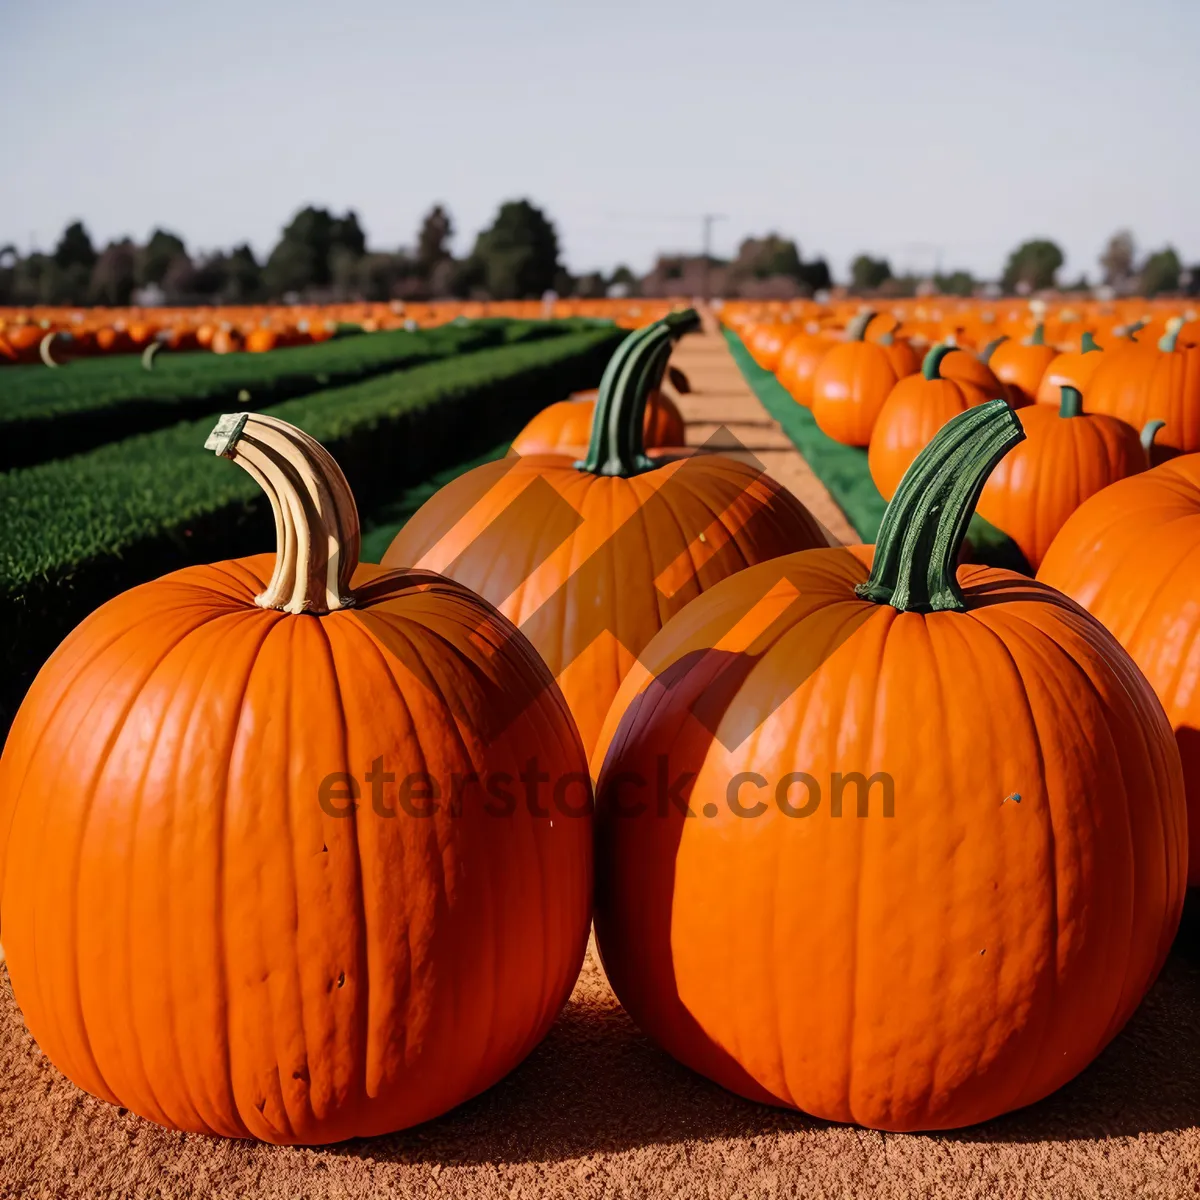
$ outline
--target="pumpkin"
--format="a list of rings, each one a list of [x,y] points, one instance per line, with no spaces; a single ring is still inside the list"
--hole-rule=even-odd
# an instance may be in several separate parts
[[[1133,427],[1113,417],[1083,413],[1081,394],[1075,388],[1063,387],[1058,414],[1041,404],[1018,410],[1027,439],[999,464],[985,484],[977,507],[981,516],[1011,537],[1035,571],[1059,529],[1084,500],[1119,479],[1147,469],[1150,444],[1158,428],[1152,425],[1144,431],[1145,442]]]
[[[778,381],[788,392],[797,403],[805,407],[811,407],[813,391],[813,380],[817,369],[836,344],[820,332],[820,326],[811,322],[805,332],[799,333],[788,341],[780,355],[776,373]]]
[[[1182,456],[1117,483],[1086,500],[1068,519],[1050,546],[1039,569],[1037,578],[1063,591],[1097,618],[1129,653],[1152,685],[1174,730],[1182,758],[1187,797],[1190,838],[1189,884],[1200,887],[1200,611],[1195,600],[1200,593],[1200,453]]]
[[[994,400],[953,417],[914,464],[886,512],[874,554],[840,548],[815,549],[749,568],[712,588],[664,626],[619,690],[593,758],[597,787],[596,935],[607,977],[634,1022],[680,1061],[742,1096],[834,1120],[900,1131],[966,1127],[1040,1099],[1082,1071],[1123,1026],[1161,968],[1179,921],[1184,894],[1186,820],[1179,756],[1160,706],[1139,670],[1100,624],[1054,589],[1003,569],[954,565],[985,473],[1023,433],[1008,403]]]
[[[649,458],[642,447],[643,408],[671,349],[671,328],[661,321],[629,335],[607,366],[600,388],[587,455],[581,462],[565,456],[510,457],[469,470],[433,495],[397,535],[382,560],[385,565],[407,563],[448,574],[487,598],[526,633],[559,682],[587,748],[594,742],[620,681],[664,622],[698,594],[735,571],[795,549],[829,544],[823,526],[785,489],[755,466],[723,455],[682,452]]]
[[[1035,395],[1036,403],[1058,406],[1061,400],[1061,387],[1068,386],[1086,394],[1092,376],[1102,361],[1102,349],[1089,331],[1081,335],[1079,350],[1060,353],[1049,362]]]
[[[1179,452],[1190,453],[1200,450],[1200,346],[1178,343],[1182,320],[1177,318],[1168,323],[1167,331],[1157,343],[1130,343],[1117,355],[1106,355],[1089,382],[1087,397],[1089,411],[1111,415],[1139,428],[1152,419],[1165,422],[1155,444]]]
[[[891,499],[901,479],[918,454],[949,419],[970,407],[1007,395],[1004,387],[975,355],[944,343],[933,346],[926,354],[919,374],[907,376],[897,382],[880,412],[873,429],[868,452],[868,464],[872,479],[884,498]]]
[[[1022,407],[1033,403],[1044,374],[1057,355],[1053,347],[1045,344],[1043,323],[1039,323],[1027,339],[1017,340],[1003,335],[987,345],[981,357],[999,379],[1009,387],[1009,397],[1014,407]]]
[[[534,416],[513,441],[512,450],[521,455],[556,454],[580,458],[586,454],[595,408],[595,395],[568,398],[550,405]],[[650,450],[682,446],[687,438],[684,419],[676,404],[662,391],[656,388],[648,396],[643,424],[644,446]]]
[[[544,1035],[571,990],[585,951],[590,915],[591,801],[586,759],[560,692],[528,643],[482,599],[441,576],[358,565],[358,516],[344,478],[329,454],[299,430],[271,417],[243,414],[220,421],[208,444],[260,481],[275,510],[278,552],[180,570],[115,597],[83,621],[42,668],[20,708],[0,761],[0,915],[11,983],[30,1030],[49,1059],[81,1088],[170,1128],[307,1145],[381,1133],[424,1122],[488,1087],[518,1063]],[[546,783],[540,804],[498,809],[494,798],[533,768]],[[561,787],[576,819],[555,819],[546,802]]]
[[[867,326],[875,314],[869,311],[861,314],[846,328],[846,342],[835,346],[823,359],[813,376],[811,408],[817,424],[826,435],[843,444],[867,447],[879,411],[898,380],[917,371],[921,361],[907,341],[895,341],[890,332],[873,341],[865,340]]]

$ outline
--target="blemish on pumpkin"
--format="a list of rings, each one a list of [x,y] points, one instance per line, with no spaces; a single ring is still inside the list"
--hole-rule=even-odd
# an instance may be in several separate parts
[[[266,1097],[256,1102],[255,1105],[256,1109],[261,1113],[264,1112],[266,1103]]]
[[[322,853],[328,853],[328,849],[327,845],[323,843],[322,848]]]
[[[1001,804],[1012,801],[1020,805],[1022,798],[1020,792],[1012,792],[1003,799]]]
[[[340,988],[344,985],[345,981],[345,973],[341,972],[338,977],[336,986]]]

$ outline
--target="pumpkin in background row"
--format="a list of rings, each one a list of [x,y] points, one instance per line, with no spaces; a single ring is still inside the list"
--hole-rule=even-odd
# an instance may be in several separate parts
[[[812,403],[814,377],[820,364],[837,343],[821,333],[819,324],[813,322],[802,332],[798,333],[787,342],[780,355],[776,371],[777,380],[797,403],[809,408]]]
[[[813,378],[811,408],[818,426],[828,436],[846,445],[867,446],[879,411],[898,380],[917,371],[921,362],[908,342],[895,340],[891,332],[881,335],[877,341],[865,340],[868,325],[876,314],[869,311],[860,314],[846,329],[846,342],[835,346],[823,359]]]
[[[1088,411],[1117,417],[1138,428],[1153,420],[1165,422],[1154,445],[1186,453],[1200,451],[1200,346],[1179,341],[1183,320],[1176,318],[1168,323],[1167,331],[1157,343],[1132,343],[1115,355],[1106,354],[1090,380],[1087,395]]]
[[[969,408],[1007,395],[1006,389],[974,354],[944,343],[933,346],[925,356],[920,373],[904,377],[896,384],[880,412],[871,437],[868,455],[868,464],[872,479],[884,499],[891,500],[904,474],[920,452],[948,420]]]
[[[587,748],[593,744],[620,682],[648,641],[669,617],[714,583],[747,566],[801,548],[829,544],[825,530],[791,494],[756,467],[724,455],[683,452],[648,458],[641,442],[646,395],[658,382],[671,347],[672,329],[662,322],[629,335],[608,365],[600,390],[588,453],[582,462],[563,456],[511,457],[470,470],[435,493],[402,529],[382,559],[385,565],[407,563],[448,573],[490,600],[530,638],[560,684]]]
[[[579,458],[585,455],[591,432],[597,393],[584,393],[550,405],[532,418],[512,442],[512,450],[521,455],[554,454]],[[644,447],[649,450],[683,446],[687,437],[683,416],[673,401],[662,390],[655,388],[647,400],[643,428]]]
[[[1074,388],[1062,387],[1058,413],[1041,404],[1020,409],[1018,415],[1027,439],[1002,460],[987,480],[977,509],[982,517],[1012,538],[1035,571],[1064,522],[1087,498],[1116,481],[1148,468],[1150,447],[1159,426],[1150,423],[1141,436],[1131,425],[1110,416],[1084,413],[1081,394]]]
[[[981,356],[982,360],[1008,388],[1010,402],[1017,408],[1033,404],[1043,376],[1051,363],[1057,357],[1055,349],[1044,342],[1044,324],[1039,323],[1028,338],[1019,340],[1005,336],[996,339],[987,346]]]
[[[1111,486],[1081,504],[1052,542],[1037,577],[1079,602],[1111,632],[1130,654],[1155,690],[1174,729],[1182,759],[1188,800],[1190,841],[1189,884],[1200,887],[1200,582],[1200,453],[1182,456]]]
[[[676,1058],[736,1093],[829,1118],[893,1131],[973,1125],[1042,1098],[1081,1072],[1124,1025],[1157,975],[1178,926],[1184,894],[1186,819],[1178,751],[1151,687],[1109,633],[1062,594],[1013,572],[954,563],[986,470],[1023,434],[1008,403],[995,400],[954,417],[916,462],[886,512],[870,571],[850,549],[812,550],[749,568],[709,590],[664,627],[621,687],[592,760],[598,772],[596,935],[608,979],[632,1018]],[[674,785],[666,804],[653,784],[663,778]]]
[[[1043,375],[1035,395],[1036,402],[1056,407],[1060,406],[1062,386],[1071,387],[1085,394],[1092,376],[1103,360],[1103,352],[1089,331],[1081,335],[1079,350],[1060,353],[1050,361]]]
[[[187,1131],[306,1145],[377,1134],[424,1122],[488,1087],[519,1063],[545,1034],[576,980],[589,932],[592,851],[588,765],[562,696],[530,645],[481,599],[447,578],[358,564],[358,515],[341,471],[322,447],[287,423],[244,413],[220,422],[208,445],[243,466],[264,486],[276,514],[278,552],[178,571],[119,595],[83,621],[42,668],[19,710],[0,761],[0,928],[15,996],[44,1054],[81,1088],[161,1124]],[[545,820],[520,805],[497,817],[488,780],[518,778],[532,759],[550,784],[569,779],[580,819]]]

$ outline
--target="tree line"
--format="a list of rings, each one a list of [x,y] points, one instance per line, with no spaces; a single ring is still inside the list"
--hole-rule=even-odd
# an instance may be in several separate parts
[[[824,258],[804,260],[795,241],[774,232],[744,239],[733,259],[675,254],[660,255],[651,271],[640,277],[626,266],[574,276],[562,264],[557,231],[547,215],[526,198],[502,203],[491,224],[477,235],[471,253],[457,258],[450,249],[455,227],[445,205],[435,204],[423,218],[412,246],[389,251],[370,249],[357,215],[308,206],[296,213],[262,262],[247,243],[213,253],[191,253],[179,234],[156,228],[143,245],[125,236],[97,249],[81,220],[70,223],[51,252],[21,255],[12,245],[0,248],[0,304],[126,305],[132,303],[252,303],[270,300],[419,300],[439,297],[509,299],[536,298],[551,290],[565,296],[704,294],[766,296],[806,295],[832,288],[834,279]],[[1121,293],[1200,292],[1200,265],[1187,271],[1171,246],[1140,259],[1132,234],[1125,230],[1113,235],[1100,258],[1101,282]],[[1055,242],[1032,238],[1011,252],[999,284],[1004,292],[1023,293],[1057,287],[1065,256]],[[852,261],[849,282],[852,291],[897,296],[914,293],[923,281],[912,275],[894,274],[887,258],[863,253]],[[971,295],[982,285],[969,271],[957,270],[933,275],[933,285],[943,293]],[[1067,288],[1091,289],[1084,276]]]

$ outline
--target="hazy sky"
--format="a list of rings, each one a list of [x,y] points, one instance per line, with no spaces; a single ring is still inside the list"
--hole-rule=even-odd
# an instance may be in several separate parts
[[[1200,0],[1005,0],[820,0],[737,0],[461,1],[211,0],[203,4],[63,0],[5,6],[0,52],[0,112],[5,113],[0,179],[0,241],[50,248],[67,220],[81,216],[97,242],[166,225],[199,249],[246,241],[265,252],[291,214],[304,203],[356,209],[373,247],[411,243],[421,215],[436,199],[449,205],[463,251],[503,199],[527,196],[549,211],[572,269],[649,264],[657,249],[699,249],[701,212],[721,213],[713,246],[727,255],[746,234],[777,229],[797,238],[805,257],[825,254],[838,274],[858,250],[887,254],[895,267],[959,266],[994,275],[1012,245],[1029,235],[1053,236],[1068,254],[1068,274],[1090,271],[1108,234],[1128,224],[1143,250],[1173,243],[1187,262],[1200,261]]]

